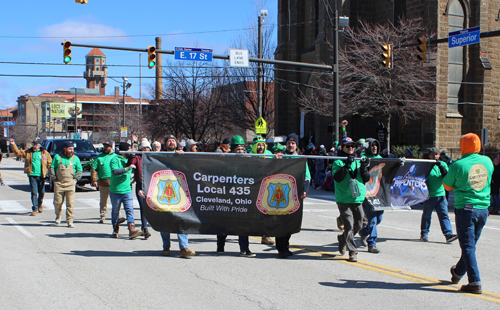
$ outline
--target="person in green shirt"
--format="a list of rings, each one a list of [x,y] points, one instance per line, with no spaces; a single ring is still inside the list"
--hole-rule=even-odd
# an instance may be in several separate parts
[[[132,164],[127,166],[129,154],[121,154],[121,156],[114,156],[110,162],[111,175],[109,191],[110,189],[110,198],[112,205],[112,218],[113,230],[112,237],[117,239],[119,231],[119,213],[121,204],[123,204],[129,229],[129,239],[134,239],[142,235],[142,230],[135,230],[135,223],[133,205],[133,198],[131,182],[131,175],[132,169],[136,169],[136,166]],[[121,142],[119,146],[119,151],[131,151],[132,149],[129,143]]]
[[[461,250],[461,257],[457,264],[451,267],[450,271],[452,276],[451,281],[455,284],[459,282],[463,276],[467,273],[469,284],[461,286],[461,290],[466,292],[480,294],[482,293],[481,281],[477,264],[476,253],[476,246],[488,216],[488,209],[490,202],[490,189],[493,170],[493,164],[490,158],[478,154],[481,148],[481,142],[478,136],[473,133],[468,133],[460,138],[460,146],[462,154],[462,158],[450,165],[449,170],[443,181],[444,188],[448,191],[454,190],[455,198],[455,215],[456,227]]]
[[[429,192],[429,199],[424,202],[421,223],[421,235],[420,240],[425,242],[429,241],[428,236],[431,224],[432,212],[434,209],[438,216],[442,232],[448,243],[455,241],[459,237],[455,234],[453,234],[451,223],[448,214],[448,203],[445,194],[445,190],[442,183],[443,179],[448,173],[448,166],[445,162],[440,160],[440,150],[436,147],[434,147],[429,150],[429,158],[436,161],[426,181]]]
[[[366,191],[365,184],[370,178],[368,170],[369,160],[365,157],[360,160],[355,160],[355,150],[356,144],[350,137],[342,139],[342,155],[347,156],[347,160],[335,160],[332,165],[332,173],[335,183],[335,199],[338,205],[344,229],[343,234],[338,235],[339,248],[339,252],[342,256],[348,249],[349,253],[349,261],[353,262],[357,262],[357,247],[353,236],[361,230],[364,214],[362,204],[366,195]]]
[[[112,158],[117,155],[113,152],[112,144],[109,142],[104,142],[103,144],[104,148],[103,153],[96,157],[92,163],[91,170],[91,182],[92,186],[97,187],[100,193],[100,218],[99,223],[104,223],[106,217],[107,211],[107,201],[110,193],[109,186],[110,188],[111,170],[110,163]],[[124,217],[122,221],[125,221]]]
[[[54,201],[53,201],[56,217],[55,221],[58,226],[61,221],[61,211],[64,200],[66,200],[66,219],[68,227],[74,228],[73,220],[74,218],[74,212],[73,210],[75,199],[76,182],[82,177],[82,166],[79,158],[74,153],[74,144],[68,140],[64,144],[63,153],[55,155],[50,167],[50,173],[51,181],[54,182]]]

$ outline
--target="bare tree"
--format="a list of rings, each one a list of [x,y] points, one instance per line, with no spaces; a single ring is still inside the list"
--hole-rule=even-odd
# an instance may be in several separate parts
[[[178,138],[183,137],[190,138],[200,141],[206,141],[217,136],[217,131],[223,131],[231,125],[227,123],[221,101],[223,93],[221,90],[225,83],[226,70],[209,65],[192,62],[180,62],[175,66],[168,65],[162,77],[166,80],[164,88],[163,100],[159,101],[155,113],[148,119],[150,130],[155,133],[168,134],[173,134]]]
[[[364,117],[381,117],[387,120],[387,128],[390,134],[390,121],[391,115],[397,115],[405,120],[417,119],[426,114],[435,113],[435,79],[436,73],[434,68],[423,66],[416,57],[415,47],[407,48],[400,47],[406,44],[415,43],[418,37],[425,35],[428,31],[423,24],[422,19],[400,19],[396,25],[390,22],[384,25],[367,23],[360,21],[355,28],[344,28],[345,48],[339,50],[339,65],[340,75],[339,80],[340,96],[339,109],[342,116],[358,114]],[[313,90],[306,93],[302,93],[299,102],[303,111],[317,113],[323,115],[331,115],[333,109],[332,96],[332,76],[328,74],[317,75]],[[381,64],[382,45],[391,44],[393,57],[391,68],[387,68]]]

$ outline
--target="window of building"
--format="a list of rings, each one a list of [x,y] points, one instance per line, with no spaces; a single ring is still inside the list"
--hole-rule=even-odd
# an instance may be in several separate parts
[[[463,92],[463,86],[462,84],[464,76],[464,69],[465,47],[456,47],[448,49],[448,94],[447,117],[461,117],[459,112],[458,105],[452,103],[458,103],[461,92]],[[449,21],[449,32],[451,32],[464,29],[466,24],[465,11],[463,3],[458,0],[452,0],[449,4],[449,9],[448,13]]]
[[[99,67],[95,67],[97,68],[94,70],[99,71]]]

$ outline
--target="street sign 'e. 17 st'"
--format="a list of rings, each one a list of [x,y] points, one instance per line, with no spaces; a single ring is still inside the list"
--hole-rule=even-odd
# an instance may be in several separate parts
[[[179,60],[202,61],[212,61],[213,51],[212,49],[190,48],[179,47],[175,47],[174,56],[175,60]]]
[[[475,44],[480,42],[480,26],[475,27],[452,32],[449,33],[449,48],[458,47],[468,45]]]
[[[15,126],[15,122],[5,121],[7,122],[3,122],[3,126]]]

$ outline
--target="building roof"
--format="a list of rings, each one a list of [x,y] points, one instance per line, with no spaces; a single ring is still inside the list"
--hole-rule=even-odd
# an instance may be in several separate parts
[[[13,110],[17,109],[17,106],[15,107],[3,110],[0,110],[0,117],[12,117],[12,114],[11,114]]]
[[[106,57],[106,55],[98,48],[93,48],[86,56],[86,57],[93,56],[102,56]]]

